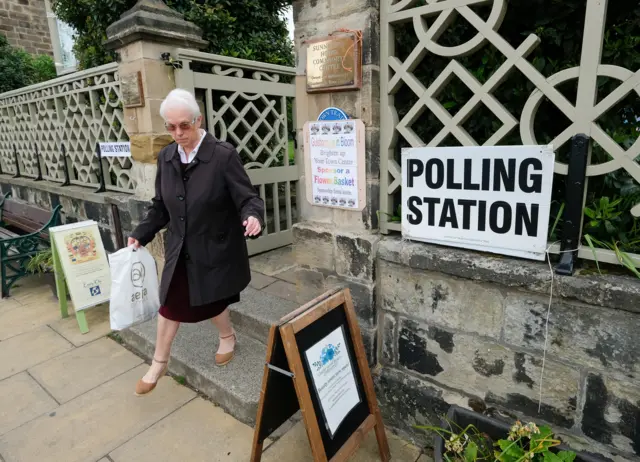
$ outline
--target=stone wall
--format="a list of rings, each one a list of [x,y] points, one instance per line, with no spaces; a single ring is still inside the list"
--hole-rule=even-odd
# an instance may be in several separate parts
[[[62,211],[61,216],[63,224],[73,223],[85,220],[95,220],[98,224],[105,249],[109,254],[118,250],[116,228],[112,211],[112,203],[117,206],[120,219],[121,230],[126,246],[126,239],[144,215],[149,202],[139,200],[130,195],[114,193],[95,193],[86,188],[75,186],[62,187],[58,184],[46,181],[36,182],[31,180],[0,175],[0,189],[3,194],[10,190],[12,194],[12,199],[29,203],[44,209],[51,210],[58,205],[62,205]]]
[[[548,423],[573,447],[612,456],[618,454],[617,460],[640,460],[640,442],[640,280],[622,276],[578,275],[574,277],[555,277],[553,302],[549,314],[546,358],[541,386],[550,282],[549,265],[409,242],[386,237],[379,245],[377,268],[381,372],[376,379],[379,397],[387,424],[426,444],[432,439],[413,430],[412,425],[436,424],[452,403],[507,419],[518,417]]]
[[[298,157],[296,161],[301,173],[297,196],[300,202],[300,223],[294,226],[294,248],[299,267],[297,285],[299,300],[304,303],[328,289],[342,284],[351,288],[371,363],[376,362],[377,316],[375,298],[375,275],[373,261],[379,238],[376,231],[378,225],[377,214],[379,207],[379,112],[380,108],[379,51],[379,5],[377,1],[366,0],[334,1],[316,1],[294,0],[293,7],[298,68],[296,103],[296,116],[298,123]],[[305,159],[302,154],[304,122],[316,120],[321,111],[328,107],[340,107],[352,118],[363,120],[366,131],[366,167],[367,179],[366,192],[367,204],[364,210],[356,212],[312,206],[306,199]],[[333,93],[306,94],[306,41],[334,33],[340,29],[362,31],[363,81],[361,90]]]
[[[25,49],[28,53],[37,54],[44,54],[53,55],[51,38],[45,5],[45,0],[0,0],[0,33],[6,36],[10,44]]]

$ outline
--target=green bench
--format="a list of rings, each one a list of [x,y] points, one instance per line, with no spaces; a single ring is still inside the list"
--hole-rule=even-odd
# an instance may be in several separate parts
[[[59,205],[52,211],[45,210],[30,204],[15,201],[10,198],[11,193],[9,192],[0,197],[0,265],[2,284],[2,298],[8,297],[11,287],[21,278],[29,274],[27,266],[32,257],[50,247],[48,232],[49,228],[60,225],[61,206]],[[27,233],[22,235],[11,231],[8,227]]]

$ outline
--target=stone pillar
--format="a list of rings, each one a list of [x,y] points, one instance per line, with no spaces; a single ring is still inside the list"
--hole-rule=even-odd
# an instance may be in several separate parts
[[[163,55],[169,54],[175,58],[177,48],[195,48],[200,49],[206,46],[207,42],[203,40],[201,30],[192,23],[184,20],[182,15],[171,9],[160,0],[139,0],[133,8],[123,14],[119,20],[107,28],[107,40],[104,46],[117,52],[118,56],[121,91],[123,92],[125,128],[131,142],[133,168],[132,173],[137,181],[132,217],[132,227],[141,219],[149,200],[154,194],[157,155],[161,149],[173,141],[166,131],[159,110],[162,101],[171,90],[175,88],[175,79],[173,67],[166,64]],[[161,269],[164,260],[162,238],[160,237],[148,246],[156,258]]]
[[[294,228],[294,250],[299,267],[297,285],[300,302],[305,302],[327,289],[340,284],[350,287],[371,363],[377,362],[377,325],[375,261],[379,239],[377,214],[379,207],[379,113],[380,109],[379,84],[379,6],[378,0],[294,0],[295,41],[298,67],[296,102],[299,149],[298,155],[301,177],[298,195],[301,202],[301,221]],[[306,201],[302,128],[305,122],[316,120],[321,111],[330,106],[342,108],[351,118],[364,120],[366,131],[367,206],[361,213],[315,206]],[[361,89],[357,91],[311,94],[306,93],[306,41],[331,34],[341,29],[362,31],[363,81]]]

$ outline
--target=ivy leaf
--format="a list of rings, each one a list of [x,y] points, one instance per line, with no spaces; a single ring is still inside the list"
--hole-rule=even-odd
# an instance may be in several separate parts
[[[472,462],[476,461],[478,452],[478,448],[475,442],[474,441],[470,441],[467,445],[466,449],[465,450],[464,457],[466,462]],[[572,461],[567,461],[570,462]]]
[[[443,107],[447,110],[457,106],[457,103],[454,101],[449,101],[445,103],[444,103]]]
[[[564,462],[572,462],[575,460],[576,456],[577,455],[573,452],[569,451],[561,451],[556,455]]]
[[[556,455],[548,451],[543,454],[543,461],[546,462],[564,462],[563,459]]]

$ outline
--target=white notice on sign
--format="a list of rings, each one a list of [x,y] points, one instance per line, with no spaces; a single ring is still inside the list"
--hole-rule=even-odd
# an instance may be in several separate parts
[[[306,359],[312,374],[312,378],[326,422],[327,428],[332,438],[345,418],[361,401],[357,387],[350,358],[347,351],[343,328],[340,327],[306,351]]]
[[[131,157],[131,146],[130,142],[100,142],[99,145],[102,158],[103,157]]]
[[[412,148],[402,151],[402,231],[404,238],[539,260],[544,260],[546,251],[555,155],[551,146],[505,146],[497,147]]]
[[[359,170],[365,167],[359,164],[358,148],[359,149],[357,125],[358,121],[349,120],[345,121],[328,121],[309,124],[309,150],[312,198],[311,203],[315,205],[349,209],[359,209],[359,190],[363,185],[359,184],[360,180]]]

